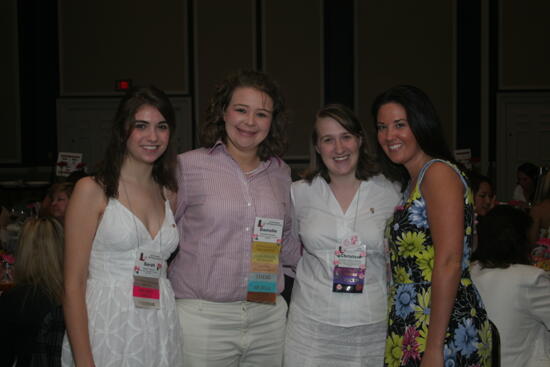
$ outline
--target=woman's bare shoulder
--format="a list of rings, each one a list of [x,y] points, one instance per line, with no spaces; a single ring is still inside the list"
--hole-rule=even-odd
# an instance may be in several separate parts
[[[461,180],[459,171],[455,170],[451,165],[441,162],[435,162],[427,169],[422,182],[422,187],[447,187],[450,185],[457,188],[464,188]]]
[[[79,201],[93,201],[97,202],[106,203],[107,202],[105,194],[102,185],[97,182],[93,177],[85,177],[80,179],[75,186],[71,199],[75,197],[79,199]]]

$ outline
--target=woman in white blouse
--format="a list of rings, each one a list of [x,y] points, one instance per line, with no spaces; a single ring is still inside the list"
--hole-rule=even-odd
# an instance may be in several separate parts
[[[472,257],[471,276],[481,296],[489,317],[498,328],[500,336],[501,366],[506,367],[522,366],[527,367],[535,367],[550,366],[550,273],[530,265],[527,230],[530,224],[529,216],[521,210],[505,205],[498,205],[485,216],[481,217],[478,226],[478,246]]]
[[[399,189],[383,176],[377,163],[372,154],[371,141],[352,111],[341,105],[328,105],[317,113],[312,138],[316,153],[316,161],[303,180],[293,183],[291,191],[295,214],[295,225],[304,247],[303,257],[298,264],[290,308],[285,343],[285,366],[345,366],[382,365],[385,345],[387,302],[387,270],[384,241],[384,230],[387,219],[391,216],[399,198]]]

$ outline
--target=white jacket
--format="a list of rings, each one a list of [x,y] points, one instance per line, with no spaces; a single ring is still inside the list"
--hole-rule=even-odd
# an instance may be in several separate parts
[[[479,291],[488,313],[489,319],[493,321],[499,330],[501,346],[501,367],[550,367],[550,274],[533,266],[515,264],[505,269],[495,268],[483,268],[475,261],[471,268],[472,279]]]

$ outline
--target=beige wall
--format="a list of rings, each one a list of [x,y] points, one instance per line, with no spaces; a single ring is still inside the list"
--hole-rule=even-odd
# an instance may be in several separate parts
[[[270,74],[279,84],[285,95],[290,112],[291,124],[288,128],[290,144],[286,159],[301,159],[309,157],[309,135],[311,122],[315,112],[322,103],[322,56],[321,52],[322,12],[319,0],[308,0],[297,3],[291,0],[271,1],[262,1],[258,9],[256,1],[244,0],[225,2],[210,0],[195,2],[195,34],[194,39],[196,56],[195,63],[197,132],[204,119],[205,111],[216,84],[220,82],[229,72],[244,68],[261,68]]]
[[[264,69],[276,79],[283,89],[289,110],[290,124],[288,128],[289,132],[289,148],[286,158],[303,159],[309,159],[310,151],[310,133],[316,111],[323,105],[323,66],[322,39],[323,11],[320,0],[303,0],[298,2],[293,0],[278,0],[276,1],[265,1],[264,14]]]
[[[188,93],[194,96],[196,134],[204,118],[204,113],[215,86],[229,72],[241,68],[256,68],[260,66],[278,81],[286,95],[291,117],[289,158],[303,159],[309,156],[309,137],[315,111],[323,105],[323,9],[321,1],[311,0],[298,2],[287,0],[260,2],[261,10],[257,9],[255,0],[236,0],[232,1],[202,0],[193,2],[193,22],[194,68],[190,71],[195,87],[189,90],[190,80],[186,73],[188,69],[187,8],[185,1],[171,0],[150,6],[136,6],[140,1],[124,0],[113,2],[105,0],[85,3],[60,0],[60,51],[62,95],[111,95],[114,79],[132,78],[134,82],[151,81],[173,93]],[[418,3],[394,1],[382,2],[356,1],[356,110],[363,121],[370,121],[369,108],[375,94],[397,83],[409,83],[421,87],[431,96],[441,115],[448,140],[453,142],[454,90],[454,9],[453,2],[430,1]]]
[[[236,0],[232,1],[202,0],[193,2],[193,14],[187,14],[186,1],[170,0],[151,6],[138,6],[144,2],[128,0],[113,2],[105,0],[85,3],[59,0],[60,28],[61,91],[63,96],[80,95],[112,95],[113,80],[131,77],[135,83],[150,81],[171,92],[189,94],[194,98],[195,135],[197,135],[215,85],[230,72],[242,68],[261,68],[269,73],[278,81],[286,95],[292,123],[288,128],[290,145],[287,159],[307,159],[310,153],[309,138],[315,112],[323,105],[324,86],[323,77],[323,1],[311,0],[296,2],[291,0],[261,1],[259,10],[255,0]],[[363,121],[370,121],[369,108],[374,95],[396,83],[409,83],[421,87],[431,96],[441,115],[448,140],[453,142],[454,74],[454,12],[453,2],[432,1],[417,3],[394,1],[381,2],[356,1],[356,110]],[[189,68],[189,43],[187,31],[188,15],[193,17],[193,70]],[[195,88],[190,89],[192,77]]]
[[[289,133],[291,146],[287,158],[300,160],[309,155],[309,135],[314,113],[324,102],[323,57],[323,0],[293,0],[165,0],[154,3],[138,0],[98,0],[89,2],[58,0],[59,26],[60,95],[65,98],[80,97],[115,97],[121,94],[113,92],[114,80],[130,77],[137,84],[154,83],[172,95],[190,97],[194,111],[191,131],[197,132],[214,87],[228,72],[241,68],[261,68],[273,75],[285,92],[292,118]],[[456,103],[455,58],[456,1],[429,0],[418,2],[398,0],[376,1],[354,0],[356,34],[355,65],[355,109],[362,121],[371,124],[370,106],[375,95],[392,85],[406,83],[417,85],[429,94],[437,108],[445,125],[445,134],[452,147],[454,140]],[[546,0],[498,0],[499,23],[497,39],[500,52],[498,60],[489,60],[487,52],[483,53],[483,115],[480,119],[484,125],[482,145],[486,146],[491,133],[488,128],[490,110],[488,75],[493,67],[499,66],[498,88],[505,90],[532,89],[550,89],[550,23],[545,18],[550,12],[550,3]],[[7,158],[19,160],[17,67],[16,0],[4,0],[2,6],[0,37],[10,56],[0,61],[0,77],[4,85],[13,86],[2,99],[2,122],[10,139],[0,147],[0,164]],[[483,17],[484,47],[490,47],[490,12],[485,1]]]
[[[196,120],[197,127],[204,122],[205,111],[208,105],[208,100],[213,93],[216,85],[230,72],[244,68],[253,68],[255,63],[256,46],[255,39],[256,22],[255,1],[251,0],[234,0],[230,1],[208,0],[194,1],[195,10],[194,15],[195,33],[194,37],[195,53],[195,67],[194,76],[196,85],[195,94]]]
[[[115,80],[130,78],[136,84],[154,84],[169,93],[187,93],[189,89],[188,67],[187,0],[164,0],[155,2],[130,0],[104,0],[84,1],[58,0],[59,17],[60,93],[64,96],[98,95],[103,96],[120,94],[114,92]]]
[[[525,0],[521,1],[511,0],[500,0],[499,5],[500,9],[499,46],[500,53],[499,58],[499,89],[550,89],[550,0]]]
[[[356,26],[357,30],[356,49],[357,53],[356,62],[356,101],[358,117],[370,126],[372,122],[370,107],[376,95],[397,84],[411,84],[423,89],[429,96],[436,107],[444,126],[444,133],[449,144],[454,147],[455,101],[454,61],[455,57],[455,20],[454,1],[429,0],[425,1],[405,1],[390,0],[386,1],[356,1]]]

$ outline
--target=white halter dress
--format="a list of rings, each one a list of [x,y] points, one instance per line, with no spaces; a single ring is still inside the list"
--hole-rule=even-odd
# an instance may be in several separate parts
[[[166,278],[166,262],[160,282],[160,309],[156,310],[135,308],[132,293],[134,266],[138,250],[144,250],[160,252],[165,262],[178,245],[179,239],[177,228],[168,201],[165,202],[165,218],[160,230],[153,239],[138,217],[116,199],[110,198],[100,222],[92,245],[86,293],[86,300],[90,339],[95,365],[104,367],[113,366],[178,366],[182,364],[180,326],[177,316],[174,294],[170,283]],[[67,336],[65,335],[62,354],[62,366],[73,366],[74,362]]]

